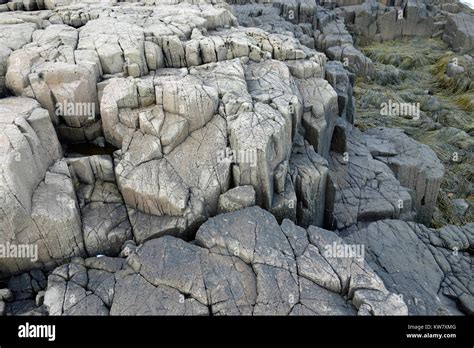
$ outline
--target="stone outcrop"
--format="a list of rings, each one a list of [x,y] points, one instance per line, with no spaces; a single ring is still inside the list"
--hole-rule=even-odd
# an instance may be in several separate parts
[[[453,84],[464,94],[454,97],[460,100],[470,93],[469,55],[473,48],[472,14],[457,3],[420,0],[255,1],[231,0],[151,0],[141,1],[0,0],[0,253],[0,275],[0,315],[453,315],[473,313],[472,266],[473,225],[468,222],[471,205],[468,195],[451,201],[466,222],[434,229],[428,228],[445,200],[445,168],[432,150],[412,139],[400,129],[376,127],[358,122],[353,90],[369,80],[390,88],[407,81],[403,67],[390,65],[359,45],[408,37],[441,38],[464,58],[437,65],[446,85]],[[431,89],[424,91],[423,111],[436,113],[440,106]],[[471,156],[468,140],[461,155]]]
[[[34,22],[35,18],[26,16],[17,16],[16,18],[12,15],[6,16],[0,13],[0,97],[4,97],[6,94],[6,89],[5,76],[7,72],[8,63],[8,58],[12,52],[20,48],[31,41],[33,32],[38,29],[37,23]]]
[[[1,205],[0,216],[0,242],[5,249],[10,249],[7,244],[13,245],[15,250],[22,245],[26,247],[24,257],[17,257],[17,253],[8,258],[2,259],[0,270],[2,278],[9,275],[29,268],[43,266],[52,266],[56,263],[75,255],[82,255],[84,251],[81,229],[81,221],[69,170],[65,161],[61,159],[62,151],[47,111],[33,99],[12,97],[0,99],[1,153],[0,201]]]
[[[45,304],[51,315],[255,315],[356,315],[407,314],[407,308],[398,295],[387,291],[380,279],[364,261],[355,257],[339,258],[330,256],[329,249],[346,244],[332,232],[313,227],[306,230],[286,220],[279,226],[271,214],[257,207],[251,207],[240,211],[220,215],[207,221],[199,230],[194,244],[169,236],[148,241],[141,245],[125,259],[103,257],[99,258],[77,259],[56,269],[48,278],[48,286],[45,296]]]
[[[375,159],[384,163],[390,167],[402,186],[412,190],[413,198],[413,207],[416,212],[416,221],[429,226],[435,206],[442,178],[444,174],[444,166],[429,147],[415,141],[398,129],[380,128],[373,128],[364,133],[363,140],[372,155]]]
[[[11,53],[8,59],[8,69],[6,75],[6,86],[15,95],[34,98],[47,110],[55,126],[59,127],[58,134],[62,141],[77,142],[91,141],[100,135],[100,121],[97,120],[98,106],[96,83],[98,77],[89,64],[81,64],[81,56],[74,53],[78,43],[78,31],[70,26],[59,24],[54,24],[34,32],[32,42]]]
[[[443,36],[443,40],[447,42],[448,44],[461,53],[470,52],[474,47],[474,20],[473,16],[465,13],[456,13],[447,17],[446,27]]]
[[[364,245],[367,252],[367,262],[382,279],[389,290],[401,294],[408,307],[409,313],[415,315],[458,315],[462,312],[473,315],[472,266],[472,257],[469,252],[473,244],[473,223],[461,227],[449,225],[437,230],[430,229],[420,224],[395,220],[385,220],[372,223],[367,228],[356,231],[343,240],[348,243],[360,243]]]
[[[326,200],[327,224],[339,230],[349,230],[358,229],[371,222],[382,219],[393,219],[412,220],[415,215],[413,211],[413,199],[408,188],[401,185],[388,165],[379,160],[371,154],[370,150],[360,140],[361,133],[355,129],[347,134],[347,151],[340,153],[336,151],[332,152],[330,177]]]
[[[299,62],[289,66],[278,60],[252,61],[245,57],[188,68],[173,68],[163,69],[153,75],[135,79],[116,78],[108,81],[101,94],[101,114],[105,136],[108,141],[121,149],[116,158],[116,171],[118,187],[129,209],[135,236],[139,241],[165,234],[188,236],[208,217],[216,214],[219,196],[234,186],[252,185],[256,194],[255,202],[268,209],[272,208],[278,195],[285,191],[288,163],[302,118],[308,139],[318,153],[328,156],[332,131],[338,113],[337,94],[328,83],[312,73],[305,80],[292,77],[292,65],[297,70]],[[296,196],[306,207],[315,197],[303,197],[303,188],[299,188]],[[325,63],[311,58],[304,61],[320,67],[317,71],[321,71]],[[308,217],[308,223],[322,223],[322,215]],[[323,174],[319,196],[324,196],[325,178]],[[292,204],[298,211],[298,204],[295,200]],[[157,178],[147,184],[147,178]],[[327,103],[319,102],[327,97]],[[325,166],[324,160],[317,165]],[[147,151],[141,150],[145,143]],[[318,99],[311,94],[317,92]]]

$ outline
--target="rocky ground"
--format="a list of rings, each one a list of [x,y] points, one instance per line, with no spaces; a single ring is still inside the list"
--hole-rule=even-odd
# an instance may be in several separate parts
[[[363,130],[376,126],[385,126],[401,128],[411,137],[424,144],[430,146],[442,162],[446,170],[438,197],[438,202],[431,225],[440,227],[448,223],[462,225],[474,220],[474,210],[470,208],[474,201],[472,186],[473,182],[472,169],[474,165],[473,153],[474,109],[474,62],[469,54],[461,55],[451,50],[447,44],[438,39],[424,39],[418,38],[392,41],[390,45],[376,43],[362,48],[365,53],[375,61],[376,78],[370,81],[358,79],[355,89],[356,110],[358,117],[355,125]],[[400,117],[386,117],[380,115],[380,105],[388,97],[395,101],[420,103],[421,114],[419,120]]]
[[[149,0],[136,2],[47,0],[0,0],[0,291],[0,315],[472,315],[474,310],[473,254],[474,236],[473,153],[474,97],[474,13],[464,5],[452,0],[350,0],[207,1]]]

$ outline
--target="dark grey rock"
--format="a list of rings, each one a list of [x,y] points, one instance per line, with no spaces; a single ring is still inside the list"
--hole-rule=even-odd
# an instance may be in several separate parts
[[[326,255],[327,243],[336,243],[343,246],[344,242],[332,232],[312,227],[305,230],[286,219],[280,227],[272,215],[258,207],[250,207],[245,209],[220,215],[210,219],[201,226],[196,236],[196,243],[189,243],[171,236],[166,236],[150,240],[141,245],[125,259],[103,257],[86,259],[84,264],[72,263],[57,267],[50,276],[44,302],[51,315],[221,315],[354,314],[358,312],[371,315],[406,314],[406,307],[400,299],[387,291],[382,282],[363,260],[359,260],[350,255],[343,259]],[[370,291],[370,296],[363,291]]]

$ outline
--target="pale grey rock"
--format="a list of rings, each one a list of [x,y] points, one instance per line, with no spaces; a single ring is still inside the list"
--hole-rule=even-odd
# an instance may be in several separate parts
[[[5,302],[9,302],[13,300],[14,298],[12,291],[8,288],[3,288],[5,289],[0,289],[0,299]]]
[[[0,124],[2,128],[1,154],[2,178],[0,182],[0,243],[4,243],[32,245],[31,258],[10,258],[1,263],[0,268],[1,277],[38,267],[51,266],[72,256],[82,254],[84,250],[81,232],[81,223],[75,194],[69,171],[65,162],[60,159],[62,152],[47,111],[41,108],[37,102],[31,99],[13,97],[0,100]],[[37,260],[30,260],[35,258],[34,250],[37,246]]]
[[[443,32],[445,25],[445,17],[443,13],[424,1],[416,0],[407,1],[405,7],[401,8],[401,2],[397,0],[393,2],[383,1],[379,2],[373,1],[368,1],[356,6],[347,7],[347,14],[344,18],[349,19],[348,25],[359,38],[363,42],[367,42],[372,40],[381,41],[391,40],[403,37],[414,37],[412,36],[426,37],[439,36]]]
[[[290,315],[307,315],[311,316],[318,315],[356,315],[357,312],[350,302],[339,295],[324,288],[316,284],[305,278],[300,278],[300,301],[293,309]]]
[[[345,69],[342,63],[335,61],[330,61],[325,66],[325,78],[334,89],[338,96],[338,114],[350,123],[353,123],[354,117],[355,100],[353,98],[353,93],[354,75]]]
[[[247,112],[241,112],[228,120],[229,139],[232,150],[242,159],[233,168],[234,184],[239,185],[252,185],[256,190],[258,204],[268,208],[271,207],[273,193],[272,174],[279,164],[289,158],[291,149],[292,137],[296,132],[300,122],[302,109],[298,89],[290,74],[287,66],[277,61],[271,61],[263,63],[249,64],[245,73],[250,95],[256,102],[252,110]],[[249,133],[248,129],[253,129],[253,133]],[[266,104],[271,102],[275,107]],[[261,79],[262,75],[268,78]]]
[[[252,268],[237,257],[231,256],[226,256],[210,253],[204,265],[203,273],[205,285],[213,315],[251,315],[257,298],[256,279]]]
[[[190,238],[200,224],[217,212],[219,196],[233,186],[252,185],[256,192],[255,203],[279,213],[283,217],[294,217],[298,206],[291,186],[295,183],[287,183],[288,161],[303,111],[302,91],[307,90],[307,98],[313,103],[316,117],[328,118],[329,129],[337,116],[337,96],[331,86],[320,79],[311,77],[321,88],[321,98],[331,97],[327,105],[310,98],[312,84],[299,86],[284,63],[274,60],[257,63],[236,59],[184,69],[162,69],[152,76],[135,79],[116,78],[109,81],[101,93],[101,113],[106,140],[122,149],[116,155],[116,172],[119,189],[127,205],[135,236],[140,242],[166,234]],[[315,210],[322,211],[323,202],[313,204],[308,202],[324,195],[326,169],[322,168],[312,176],[322,176],[316,192],[303,193],[301,187],[296,194],[297,199],[306,200],[310,206],[306,215],[311,215]],[[330,137],[322,137],[318,144],[327,154],[330,144]],[[318,213],[314,223],[321,225],[323,213]],[[143,181],[145,177],[157,177],[158,183]],[[324,166],[323,162],[313,159],[314,166]],[[314,220],[304,217],[308,226]],[[193,37],[200,37],[196,30]],[[255,131],[249,133],[249,127]]]
[[[48,287],[45,294],[44,303],[48,309],[49,315],[105,315],[109,313],[109,309],[98,295],[96,295],[94,289],[86,290],[89,280],[88,269],[81,265],[72,263],[61,266],[52,273],[48,278]],[[114,295],[114,287],[108,289],[110,295]]]
[[[37,24],[23,20],[12,14],[7,17],[0,14],[0,97],[4,97],[6,94],[6,80],[5,76],[7,72],[8,64],[8,59],[11,53],[16,50],[21,48],[24,45],[32,41],[32,35],[35,30],[38,29]]]
[[[297,199],[296,216],[296,222],[301,226],[306,228],[311,225],[322,226],[324,220],[327,179],[329,171],[326,159],[316,153],[312,146],[306,145],[301,148],[294,146],[292,155],[289,164],[289,174],[291,178]]]
[[[43,305],[44,301],[44,299],[45,291],[42,291],[38,292],[38,293],[35,298],[36,305],[39,306]]]
[[[127,153],[123,154],[116,166],[117,183],[126,204],[132,208],[137,209],[146,214],[161,217],[184,218],[184,227],[178,233],[184,233],[194,225],[217,210],[217,204],[219,195],[227,190],[229,183],[229,177],[230,163],[226,161],[219,161],[217,154],[225,148],[226,144],[223,131],[224,123],[220,116],[216,116],[206,126],[193,132],[186,140],[165,157],[161,159],[154,159],[134,167],[132,163],[128,162]],[[141,178],[148,177],[157,178],[159,182],[149,182],[148,185],[144,185]],[[155,234],[151,230],[148,235]]]
[[[99,254],[113,256],[118,255],[124,242],[132,238],[132,231],[126,207],[116,185],[113,165],[111,156],[97,156],[71,158],[67,160],[70,170],[73,174],[76,193],[81,211],[83,236],[85,249],[91,257]]]
[[[470,207],[470,205],[468,201],[464,199],[456,199],[452,201],[452,202],[456,211],[460,216],[464,216],[469,209]]]
[[[252,266],[256,274],[257,290],[257,298],[253,313],[255,315],[288,315],[300,298],[298,285],[299,285],[298,275],[286,269],[275,267],[265,264],[256,263]]]
[[[448,63],[446,70],[446,75],[449,77],[453,77],[457,75],[461,74],[464,72],[464,68],[462,66],[452,63]]]
[[[348,70],[362,76],[372,76],[374,73],[374,69],[373,62],[355,47],[354,48],[352,36],[347,30],[343,19],[341,18],[329,21],[320,21],[314,34],[317,48],[325,52],[329,59],[342,62]]]
[[[333,292],[338,293],[342,292],[340,280],[337,275],[331,267],[331,266],[319,252],[318,248],[313,245],[308,245],[304,253],[297,259],[299,272],[300,272],[301,276]]]
[[[340,0],[318,4],[312,0],[261,2],[241,5],[245,1],[195,0],[154,0],[135,3],[89,0],[77,5],[69,0],[16,0],[0,6],[0,10],[55,10],[0,14],[0,96],[10,92],[20,97],[6,99],[2,117],[4,182],[0,181],[0,220],[9,229],[2,239],[39,243],[40,260],[37,264],[9,263],[6,274],[0,267],[0,278],[32,268],[48,268],[64,263],[51,274],[43,302],[44,279],[30,272],[11,279],[15,302],[0,301],[0,313],[43,315],[133,315],[357,315],[456,314],[473,312],[472,286],[469,275],[472,228],[448,226],[437,232],[401,219],[429,223],[443,171],[435,155],[395,130],[372,130],[364,134],[352,129],[355,108],[352,93],[355,75],[374,78],[381,84],[396,84],[402,77],[399,71],[388,66],[374,76],[374,63],[353,45],[408,36],[443,37],[455,49],[469,48],[471,15],[460,14],[460,5],[432,4],[422,0],[406,1]],[[62,157],[51,120],[62,143],[95,143],[109,153],[107,142],[118,149],[113,156]],[[56,102],[93,104],[95,109],[89,117],[57,110]],[[344,250],[376,243],[365,256],[339,255],[334,250]],[[399,285],[391,284],[399,262],[403,270]],[[388,238],[380,238],[380,229],[396,229]],[[408,278],[408,264],[423,261]],[[433,98],[426,98],[426,108],[434,109],[437,105]],[[406,248],[416,256],[398,261]],[[447,74],[453,76],[462,72],[450,65]],[[399,219],[388,227],[378,219]],[[336,234],[315,226],[337,228]]]
[[[47,109],[54,124],[61,127],[60,135],[62,139],[71,142],[79,142],[85,140],[92,140],[99,135],[100,131],[95,128],[98,124],[96,118],[99,112],[96,84],[96,80],[99,78],[96,66],[90,62],[90,58],[74,54],[78,41],[78,31],[66,25],[54,24],[34,32],[32,36],[32,42],[11,53],[8,59],[8,68],[6,74],[6,85],[14,95],[36,98],[43,108]]]
[[[316,152],[328,159],[330,145],[334,127],[338,114],[338,97],[336,92],[326,80],[315,78],[303,80],[299,85],[303,97],[304,113],[302,119],[302,123],[305,130],[305,137],[314,148]]]
[[[186,298],[177,289],[163,285],[155,286],[147,281],[140,274],[120,274],[115,277],[117,277],[116,292],[111,310],[112,315],[208,315],[208,308],[204,305],[193,299]],[[141,289],[137,292],[133,290]]]
[[[251,186],[238,186],[238,187],[231,189],[225,193],[224,193],[219,196],[218,207],[218,213],[224,213],[242,209],[255,205],[255,189]]]
[[[447,17],[447,21],[443,36],[443,40],[448,43],[451,47],[462,54],[468,52],[474,48],[474,17],[472,14],[464,13],[456,13],[458,14],[448,15]]]
[[[106,255],[117,255],[124,240],[131,238],[132,235],[127,213],[125,206],[121,203],[106,204],[106,203],[95,202],[87,205],[81,211],[83,216],[82,225],[84,233],[84,240],[86,249],[89,255],[105,254]]]

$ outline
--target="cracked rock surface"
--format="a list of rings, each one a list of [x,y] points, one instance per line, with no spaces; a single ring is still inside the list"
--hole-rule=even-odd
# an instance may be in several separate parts
[[[437,230],[430,229],[421,224],[396,220],[382,220],[370,224],[367,228],[356,231],[343,239],[349,243],[361,243],[365,245],[368,252],[367,261],[372,268],[383,280],[389,290],[401,294],[410,314],[419,315],[457,315],[461,314],[460,310],[469,314],[473,313],[472,302],[473,298],[472,291],[473,284],[472,277],[472,258],[470,254],[473,243],[473,223],[461,227],[449,225]]]
[[[33,267],[35,263],[50,267],[72,256],[82,254],[84,250],[81,231],[81,222],[76,197],[69,170],[65,161],[61,159],[62,151],[47,111],[41,108],[35,100],[24,98],[5,98],[0,100],[0,157],[0,241],[6,250],[6,244],[37,245],[37,260],[25,258],[19,258],[14,255],[5,255],[0,263],[0,277],[4,278],[19,271]]]
[[[49,276],[45,304],[51,315],[166,315],[280,315],[295,314],[326,315],[333,314],[355,315],[407,314],[407,308],[399,296],[388,291],[381,280],[364,261],[357,258],[335,258],[327,253],[328,246],[345,244],[335,233],[313,226],[305,230],[286,219],[280,226],[271,214],[258,207],[250,207],[240,211],[223,214],[209,220],[198,229],[195,242],[189,243],[171,236],[154,239],[146,242],[125,259],[107,257],[79,259],[58,268]]]
[[[429,228],[440,204],[440,188],[451,168],[428,147],[417,142],[399,128],[359,127],[353,91],[363,81],[376,81],[394,90],[405,77],[402,70],[359,46],[415,37],[443,41],[470,62],[474,41],[473,14],[458,2],[421,0],[339,0],[334,2],[307,0],[246,1],[240,0],[141,0],[132,2],[111,0],[0,0],[0,315],[473,315],[472,253],[474,228],[472,223]],[[449,83],[469,97],[470,69],[448,62]],[[457,209],[467,216],[473,205],[468,197],[456,200]],[[29,255],[3,255],[19,246],[34,247]],[[429,89],[423,92],[434,111],[439,103]]]

